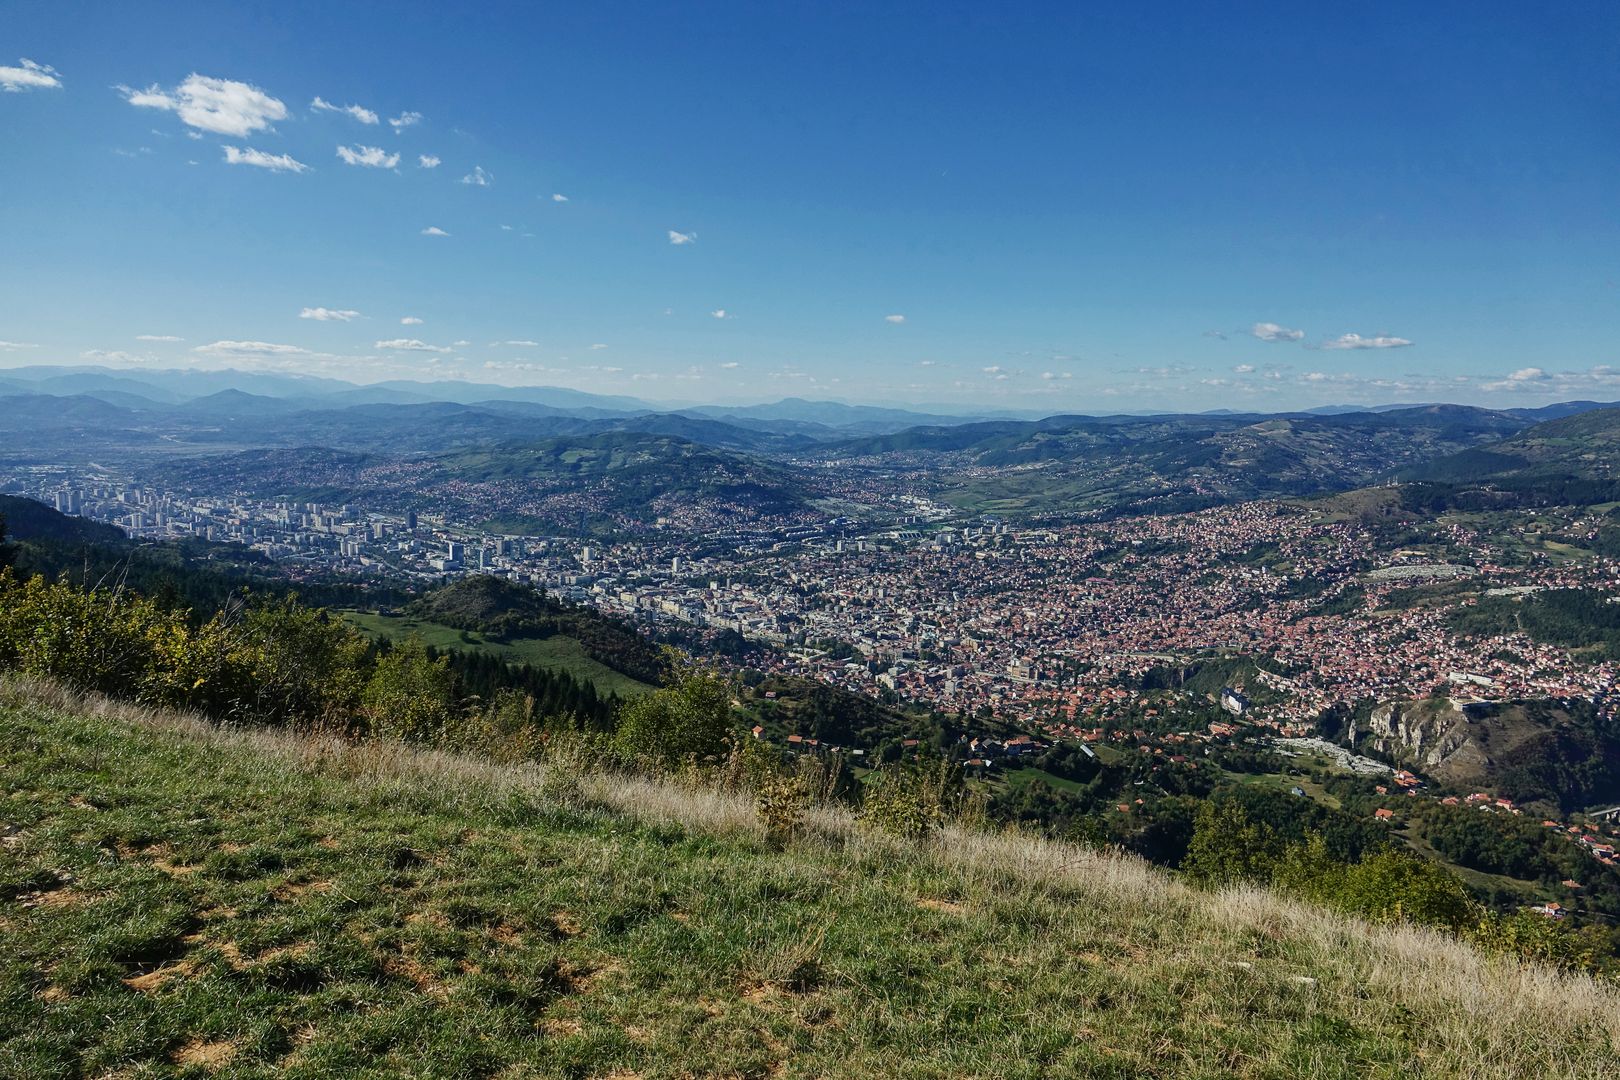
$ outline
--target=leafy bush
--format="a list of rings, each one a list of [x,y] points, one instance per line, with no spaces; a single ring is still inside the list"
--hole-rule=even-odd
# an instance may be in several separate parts
[[[411,742],[443,743],[450,737],[455,713],[453,683],[447,657],[430,657],[420,638],[411,638],[380,656],[363,693],[364,713],[372,733]]]
[[[867,781],[858,818],[866,826],[912,841],[921,841],[939,829],[950,818],[962,816],[969,807],[968,795],[960,768],[940,759],[925,763],[908,762],[889,765],[878,771]]]
[[[708,759],[722,754],[732,730],[730,687],[712,672],[693,671],[680,678],[675,684],[632,700],[622,708],[614,745],[623,760],[667,767],[683,761]]]

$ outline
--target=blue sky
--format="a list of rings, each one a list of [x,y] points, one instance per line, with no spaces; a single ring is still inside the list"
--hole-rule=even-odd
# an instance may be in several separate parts
[[[0,8],[0,366],[63,363],[304,371],[356,380],[461,377],[693,402],[809,397],[1065,411],[1298,407],[1325,403],[1447,399],[1508,405],[1620,394],[1620,12],[1612,3],[1347,5],[1324,15],[1297,5],[985,5],[85,4],[12,0]]]

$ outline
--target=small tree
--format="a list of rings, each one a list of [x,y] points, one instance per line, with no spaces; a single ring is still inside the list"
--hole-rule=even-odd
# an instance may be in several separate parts
[[[1252,820],[1241,803],[1231,799],[1222,799],[1202,803],[1196,814],[1193,834],[1182,866],[1188,876],[1212,885],[1220,885],[1243,881],[1268,881],[1282,851],[1282,845],[1274,829],[1266,823]]]
[[[1384,850],[1348,867],[1340,892],[1339,905],[1350,912],[1374,921],[1391,922],[1409,921],[1460,932],[1477,924],[1479,908],[1461,881],[1442,867],[1405,852]]]
[[[419,638],[412,637],[380,656],[362,695],[364,713],[374,734],[415,742],[435,743],[444,740],[451,728],[454,717],[453,675],[447,657],[432,658]]]
[[[732,729],[730,688],[717,675],[707,671],[694,671],[683,676],[673,685],[631,700],[621,711],[614,743],[621,757],[668,766],[687,759],[702,759],[722,754]]]

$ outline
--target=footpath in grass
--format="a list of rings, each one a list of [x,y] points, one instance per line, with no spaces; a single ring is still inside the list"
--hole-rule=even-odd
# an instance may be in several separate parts
[[[0,941],[0,1077],[155,1076],[160,1075],[538,1077],[1348,1077],[1470,1074],[1467,1045],[1410,1002],[1393,999],[1331,947],[1291,940],[1281,927],[1222,929],[1223,918],[1164,918],[1163,899],[1104,905],[1082,890],[956,867],[937,855],[825,837],[772,852],[750,832],[717,836],[507,788],[376,774],[362,755],[309,747],[272,754],[253,743],[65,712],[14,693],[0,696]],[[1520,1058],[1494,1059],[1491,1076],[1581,1075],[1591,1060],[1550,1032]]]

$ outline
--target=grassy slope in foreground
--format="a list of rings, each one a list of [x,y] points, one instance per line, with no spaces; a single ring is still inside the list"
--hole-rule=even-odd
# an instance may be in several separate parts
[[[340,613],[367,634],[402,641],[414,634],[425,643],[441,650],[456,649],[491,653],[512,661],[527,663],[537,668],[566,671],[577,680],[593,682],[600,695],[615,694],[624,698],[647,692],[649,686],[602,663],[589,655],[580,641],[565,635],[555,635],[549,638],[518,638],[499,640],[475,631],[464,632],[441,624],[406,616],[390,616],[346,609]]]
[[[1137,863],[1024,839],[947,833],[940,846],[918,850],[864,835],[831,813],[784,852],[766,849],[748,803],[632,780],[593,780],[569,803],[548,798],[538,769],[506,769],[386,744],[352,745],[213,729],[197,722],[0,685],[0,756],[8,831],[0,869],[0,1076],[228,1074],[235,1076],[997,1076],[1612,1076],[1620,997],[1590,981],[1485,960],[1461,945],[1423,932],[1374,930],[1254,891],[1200,895]]]

